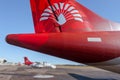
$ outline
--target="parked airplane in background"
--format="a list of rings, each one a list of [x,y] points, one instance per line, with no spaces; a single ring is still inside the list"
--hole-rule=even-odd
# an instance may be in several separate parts
[[[35,33],[25,34],[11,34],[7,36],[6,41],[11,44],[26,48],[40,52],[51,55],[82,63],[98,67],[116,72],[120,73],[120,66],[116,66],[120,64],[120,24],[107,20],[99,16],[88,9],[74,0],[30,0],[31,7],[33,19],[34,23]]]
[[[50,67],[54,69],[56,68],[56,66],[46,62],[40,63],[42,62],[32,62],[26,57],[24,57],[24,64],[32,67],[37,68]]]
[[[8,62],[7,59],[1,58],[0,59],[0,67],[1,65],[6,66],[4,65],[10,66],[19,65],[19,63],[12,62]]]
[[[0,64],[6,63],[8,61],[6,59],[0,58]]]

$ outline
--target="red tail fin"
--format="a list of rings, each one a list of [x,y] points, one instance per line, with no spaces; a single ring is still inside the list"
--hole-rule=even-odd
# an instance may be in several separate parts
[[[36,33],[47,32],[59,32],[60,30],[59,26],[60,27],[61,27],[62,32],[73,32],[86,31],[90,31],[92,28],[91,24],[87,21],[84,20],[87,20],[86,16],[79,8],[77,4],[76,6],[77,2],[74,0],[50,0],[50,3],[49,0],[30,0],[31,4],[31,6],[33,17],[34,24]],[[57,20],[56,18],[57,16]]]
[[[31,6],[33,17],[34,24],[36,33],[49,32],[60,32],[58,31],[67,32],[73,32],[90,31],[99,31],[118,30],[118,25],[120,24],[117,24],[102,18],[80,4],[74,0],[30,0],[31,4]]]
[[[32,62],[26,57],[24,57],[24,64],[26,65],[30,65],[34,63]]]

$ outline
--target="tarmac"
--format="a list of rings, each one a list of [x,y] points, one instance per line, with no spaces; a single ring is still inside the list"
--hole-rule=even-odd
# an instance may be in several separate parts
[[[7,66],[3,65],[5,66],[0,66],[0,80],[120,80],[120,74],[115,73],[111,72],[96,68],[88,66],[57,66],[57,68],[56,69],[44,68],[38,69],[40,68],[34,68],[26,66]]]

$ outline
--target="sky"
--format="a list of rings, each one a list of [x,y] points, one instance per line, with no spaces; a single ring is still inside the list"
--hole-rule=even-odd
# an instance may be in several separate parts
[[[22,48],[7,44],[5,40],[5,38],[7,34],[24,33],[33,33],[34,31],[33,24],[29,2],[29,0],[0,0],[0,58],[4,58],[11,62],[23,62],[23,57],[25,56],[29,57],[30,60],[34,62],[35,61],[44,61],[55,64],[79,64],[68,60],[66,60],[62,59],[47,55],[43,54],[37,52]],[[112,21],[119,22],[120,24],[120,5],[119,7],[120,0],[77,0],[77,1],[85,6],[94,12],[103,17]]]

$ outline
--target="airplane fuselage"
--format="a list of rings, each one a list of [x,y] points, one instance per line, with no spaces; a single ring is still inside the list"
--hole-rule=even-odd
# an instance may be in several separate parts
[[[115,65],[114,67],[120,64],[120,35],[119,37],[120,31],[120,24],[107,20],[97,15],[74,0],[51,0],[49,3],[48,0],[30,0],[35,30],[36,33],[26,34],[11,34],[7,36],[6,41],[11,44],[29,49],[47,54],[74,61],[94,66],[97,66],[105,69],[105,67],[100,67],[100,65],[103,66],[110,66]],[[112,71],[119,72],[118,70],[112,69]],[[110,70],[110,68],[106,68],[106,69]]]

